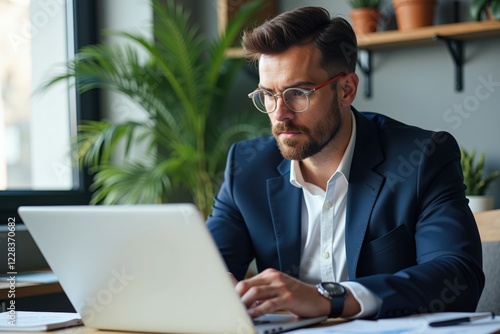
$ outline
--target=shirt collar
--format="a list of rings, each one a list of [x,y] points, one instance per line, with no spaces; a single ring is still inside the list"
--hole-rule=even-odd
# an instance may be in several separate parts
[[[351,110],[352,129],[351,134],[349,141],[341,161],[337,169],[332,176],[338,173],[342,173],[345,177],[348,182],[349,178],[350,172],[351,167],[355,144],[356,138],[356,119],[354,115]],[[300,165],[298,160],[291,160],[290,162],[291,166],[290,171],[290,183],[294,186],[298,188],[302,188],[305,183],[300,169]]]

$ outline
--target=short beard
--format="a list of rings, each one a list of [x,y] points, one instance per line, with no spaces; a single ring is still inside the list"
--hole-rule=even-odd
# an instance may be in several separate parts
[[[340,110],[337,97],[335,96],[326,120],[320,122],[312,129],[296,126],[290,121],[276,124],[272,129],[272,133],[276,139],[278,147],[283,157],[289,160],[303,160],[312,156],[322,151],[328,144],[334,140],[342,126],[342,119],[340,114]],[[300,132],[307,137],[308,140],[302,144],[298,141],[293,139],[289,139],[279,140],[279,132],[288,131]],[[321,136],[319,139],[315,139],[313,134]],[[320,140],[325,137],[327,138],[320,142]]]

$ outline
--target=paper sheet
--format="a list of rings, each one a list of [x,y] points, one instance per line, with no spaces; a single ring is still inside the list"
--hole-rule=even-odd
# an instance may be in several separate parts
[[[328,327],[300,329],[290,332],[296,334],[331,334],[329,333],[341,334],[345,333],[354,334],[372,333],[379,334],[407,334],[428,333],[451,334],[461,333],[462,334],[471,334],[492,333],[500,330],[500,317],[491,318],[476,320],[470,323],[461,324],[456,326],[436,327],[431,327],[427,324],[431,322],[475,315],[478,313],[445,312],[445,313],[424,314],[405,317],[376,320],[355,320]]]
[[[45,331],[72,326],[81,325],[82,323],[80,316],[76,313],[52,312],[17,311],[13,313],[9,312],[0,313],[0,332],[31,331]]]

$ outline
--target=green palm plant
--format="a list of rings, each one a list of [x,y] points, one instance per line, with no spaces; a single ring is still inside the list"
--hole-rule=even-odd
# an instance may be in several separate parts
[[[209,214],[218,182],[225,164],[225,159],[229,145],[236,140],[253,136],[262,128],[251,121],[242,110],[229,111],[224,108],[228,93],[236,73],[243,66],[244,59],[226,59],[225,52],[238,37],[241,30],[262,7],[262,1],[252,1],[243,6],[231,21],[223,35],[218,38],[210,40],[198,33],[197,29],[188,23],[189,13],[173,1],[167,1],[165,5],[160,4],[160,0],[152,0],[154,15],[153,38],[149,39],[139,34],[113,32],[127,41],[126,46],[114,46],[102,44],[85,47],[79,51],[74,60],[66,63],[66,72],[53,78],[42,88],[46,89],[62,81],[73,79],[80,93],[98,88],[117,92],[137,103],[148,114],[145,121],[125,121],[117,123],[102,121],[87,122],[80,125],[73,152],[79,162],[94,174],[92,204],[131,204],[169,202],[178,189],[187,189],[193,201],[204,215]],[[146,147],[145,158],[134,159],[130,148],[136,143],[140,143],[142,147]]]
[[[382,0],[349,0],[349,4],[350,4],[352,8],[373,8],[377,9],[380,7],[381,1]]]
[[[481,21],[483,13],[488,13],[488,11],[492,11],[490,13],[495,20],[500,20],[500,0],[472,0],[470,7],[470,14],[473,20],[477,21]]]
[[[464,178],[464,182],[467,187],[466,191],[466,195],[473,196],[480,196],[485,195],[486,190],[494,180],[500,177],[500,171],[494,171],[486,176],[484,173],[484,159],[485,161],[484,153],[481,152],[476,162],[476,151],[474,150],[469,152],[463,148],[461,148],[461,162]]]

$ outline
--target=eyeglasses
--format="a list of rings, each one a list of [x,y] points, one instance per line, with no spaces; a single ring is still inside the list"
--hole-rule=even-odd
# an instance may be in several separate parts
[[[273,93],[267,90],[259,88],[247,95],[259,111],[263,113],[269,114],[275,111],[277,107],[277,98],[281,97],[288,108],[294,112],[299,113],[304,112],[309,108],[310,102],[309,96],[314,92],[338,79],[346,74],[340,73],[327,81],[317,86],[310,90],[307,90],[299,88],[289,88],[280,93],[273,94]]]

